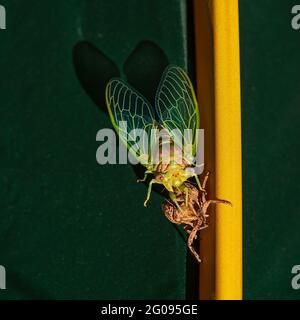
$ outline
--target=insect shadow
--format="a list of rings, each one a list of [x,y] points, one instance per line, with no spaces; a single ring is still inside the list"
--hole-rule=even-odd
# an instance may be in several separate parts
[[[86,41],[81,41],[76,44],[73,49],[73,62],[77,77],[83,89],[99,109],[108,115],[105,99],[105,86],[112,77],[118,77],[120,73],[118,68],[114,62],[92,44]]]
[[[127,82],[136,89],[154,106],[155,100],[155,94],[162,74],[165,68],[169,65],[169,61],[165,53],[158,45],[151,41],[146,40],[139,43],[125,61],[123,66],[123,70],[120,70],[114,61],[113,61],[100,50],[91,43],[86,41],[79,41],[73,48],[73,64],[78,79],[82,87],[86,93],[99,109],[108,116],[105,98],[105,89],[109,80],[114,77],[120,77],[122,72],[126,77]],[[141,164],[132,166],[138,180],[143,177],[145,169]],[[161,194],[163,191],[161,186],[157,185],[152,190]]]

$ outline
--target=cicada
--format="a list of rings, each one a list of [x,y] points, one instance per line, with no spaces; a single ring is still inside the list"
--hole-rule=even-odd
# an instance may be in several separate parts
[[[187,74],[181,67],[170,65],[164,71],[155,96],[155,106],[151,106],[147,99],[123,80],[118,78],[111,79],[106,88],[106,99],[109,115],[113,125],[120,138],[126,145],[137,161],[146,168],[144,178],[138,181],[145,181],[149,174],[154,175],[149,184],[144,206],[149,201],[153,184],[162,184],[169,193],[170,198],[180,211],[182,209],[177,200],[178,191],[185,195],[187,204],[189,194],[185,184],[188,179],[194,177],[200,190],[202,190],[198,177],[195,171],[195,159],[197,148],[197,129],[199,129],[199,111],[193,86]],[[162,151],[167,144],[171,148],[169,153]],[[139,144],[137,149],[136,138],[139,134]]]

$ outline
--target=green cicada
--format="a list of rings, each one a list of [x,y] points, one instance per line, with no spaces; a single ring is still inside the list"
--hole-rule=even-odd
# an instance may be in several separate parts
[[[155,108],[137,91],[121,79],[111,79],[106,88],[106,100],[109,113],[112,123],[120,138],[127,146],[138,162],[146,167],[144,179],[139,181],[145,181],[148,174],[153,174],[154,178],[150,182],[145,202],[145,206],[150,198],[152,185],[156,183],[161,184],[168,190],[171,200],[180,208],[177,202],[176,193],[179,189],[188,198],[185,181],[194,176],[201,191],[202,187],[195,171],[195,159],[197,147],[197,130],[199,126],[199,112],[193,86],[188,76],[184,70],[177,66],[169,65],[163,73],[155,98]],[[169,153],[163,150],[165,146],[169,146]],[[137,148],[136,139],[139,135],[139,143]]]

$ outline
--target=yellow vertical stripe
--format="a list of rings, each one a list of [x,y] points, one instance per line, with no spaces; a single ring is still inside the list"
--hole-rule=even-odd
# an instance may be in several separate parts
[[[216,192],[217,198],[226,199],[232,201],[233,207],[217,205],[216,212],[216,270],[215,299],[242,299],[242,186],[241,129],[240,86],[239,32],[238,9],[238,0],[213,0],[212,5],[212,16],[214,35],[215,114],[215,126]]]
[[[203,111],[208,113],[204,119],[204,128],[210,125],[214,128],[214,136],[210,131],[204,142],[214,146],[214,152],[207,148],[210,153],[205,159],[209,161],[208,167],[212,167],[215,174],[215,193],[217,198],[230,200],[234,207],[228,207],[221,205],[216,206],[215,225],[215,247],[212,238],[214,225],[210,234],[204,234],[201,246],[201,257],[207,255],[208,259],[200,268],[200,298],[207,299],[214,297],[216,299],[242,299],[242,198],[241,141],[240,86],[239,43],[238,0],[194,0],[195,17],[196,55],[198,99],[204,103],[199,102],[201,108],[212,108],[214,103],[214,110]],[[210,50],[205,47],[210,45],[210,40],[205,37],[207,31],[203,31],[204,23],[198,20],[203,19],[203,11],[211,15],[213,46],[213,82],[210,78],[206,67],[212,62],[208,54]],[[208,88],[214,94],[214,100],[202,92]],[[214,125],[209,121],[209,117],[214,118]],[[213,248],[216,252],[213,260],[212,255]],[[214,271],[214,277],[210,274]],[[209,276],[209,282],[205,279]],[[214,142],[210,140],[214,137]],[[204,94],[204,98],[200,97]]]

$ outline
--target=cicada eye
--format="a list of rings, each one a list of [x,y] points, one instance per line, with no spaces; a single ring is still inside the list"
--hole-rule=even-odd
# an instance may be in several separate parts
[[[156,180],[162,181],[164,179],[163,175],[157,175],[156,178]]]

